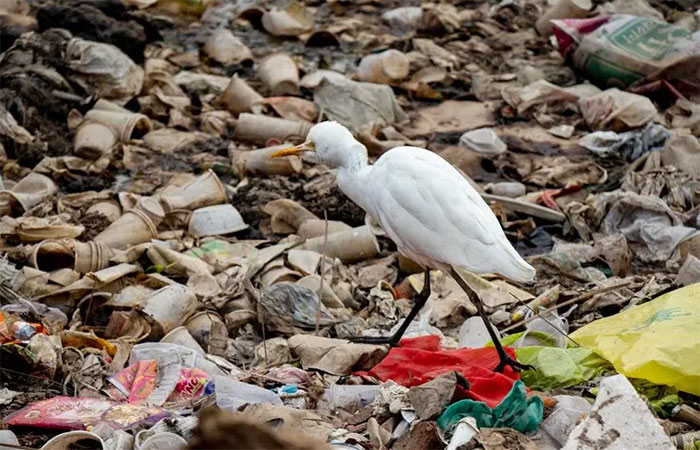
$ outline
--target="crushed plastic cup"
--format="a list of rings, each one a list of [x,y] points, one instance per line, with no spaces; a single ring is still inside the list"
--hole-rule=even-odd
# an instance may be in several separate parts
[[[138,244],[148,242],[152,239],[157,238],[158,234],[157,229],[147,214],[137,209],[132,209],[124,214],[100,233],[94,237],[93,241],[103,243],[114,249],[123,250]]]
[[[202,354],[206,353],[183,325],[174,329],[167,334],[162,338],[160,342],[170,343],[184,346],[192,349]]]
[[[300,157],[294,155],[290,156],[276,158],[272,158],[271,155],[279,150],[288,147],[288,145],[280,145],[260,149],[245,151],[237,151],[233,154],[233,158],[232,162],[237,173],[242,177],[247,174],[282,175],[287,175],[300,172],[303,168],[303,164]]]
[[[122,214],[122,209],[118,202],[111,200],[99,202],[89,207],[86,211],[85,215],[98,213],[104,216],[111,222],[113,222],[119,218]]]
[[[144,301],[141,310],[157,325],[154,329],[155,334],[165,335],[184,323],[187,319],[195,310],[197,306],[197,301],[195,296],[189,288],[180,284],[174,284],[162,288],[152,293],[150,297]]]
[[[70,431],[58,435],[49,440],[45,445],[41,447],[41,450],[63,450],[73,448],[97,448],[104,449],[105,445],[101,438],[97,435],[93,433],[85,431]]]
[[[378,242],[376,238],[367,225],[350,230],[328,235],[327,239],[325,255],[331,258],[339,258],[343,263],[362,261],[373,257],[378,254],[380,250]],[[302,244],[301,248],[314,251],[318,253],[323,253],[325,236],[318,236],[307,240]]]
[[[263,97],[243,80],[239,78],[237,74],[235,74],[224,91],[218,99],[218,103],[224,105],[229,111],[235,115],[240,113],[249,112],[259,112],[262,108],[261,104]]]
[[[152,435],[144,440],[139,444],[139,435],[144,432],[148,432],[150,430],[144,430],[137,435],[136,439],[136,450],[183,450],[187,449],[187,441],[177,434],[170,432],[159,432]]]
[[[16,184],[9,190],[0,191],[0,214],[10,214],[16,211],[16,206],[21,207],[22,212],[26,212],[58,191],[58,187],[54,181],[47,177],[38,173],[31,172]]]
[[[326,235],[326,221],[319,219],[311,219],[309,220],[305,220],[299,227],[296,234],[306,239]],[[327,223],[327,231],[328,235],[340,232],[348,231],[352,229],[352,227],[343,222],[330,220]]]
[[[219,28],[213,32],[203,47],[204,52],[211,58],[221,64],[227,65],[240,63],[244,61],[252,61],[252,55],[250,49],[237,37],[229,30],[225,28]]]
[[[195,314],[185,322],[185,326],[194,339],[197,341],[202,348],[207,348],[210,343],[210,337],[212,328],[216,326],[215,324],[224,324],[223,320],[217,313],[210,311],[204,311]]]
[[[161,195],[161,202],[167,213],[177,210],[192,210],[207,206],[225,203],[227,202],[227,197],[225,188],[215,173],[211,169],[186,184]]]
[[[74,140],[74,153],[78,156],[88,159],[94,160],[99,158],[111,149],[118,141],[116,132],[113,128],[106,124],[95,120],[86,120],[76,129]]]
[[[157,199],[152,197],[143,197],[139,199],[134,208],[142,212],[147,215],[153,224],[156,227],[161,223],[165,216],[163,208]]]
[[[248,228],[239,212],[229,203],[224,205],[215,205],[198,209],[192,212],[189,219],[188,227],[188,231],[192,236],[201,237],[230,234]]]
[[[234,133],[235,137],[243,141],[263,143],[273,138],[284,141],[290,138],[298,138],[305,139],[309,131],[313,125],[311,122],[290,120],[257,114],[241,113],[239,116]]]
[[[271,94],[275,96],[298,94],[299,89],[299,72],[295,62],[290,56],[284,53],[277,53],[265,57],[260,63],[258,71],[258,75]]]
[[[261,210],[270,216],[271,220],[270,225],[273,232],[279,234],[288,234],[296,232],[304,221],[313,219],[317,219],[317,217],[297,202],[289,199],[279,199],[268,202]]]
[[[526,327],[526,331],[522,336],[513,346],[517,348],[525,346],[530,346],[545,345],[553,347],[566,348],[568,341],[566,337],[569,327],[566,319],[556,314],[553,310],[551,313],[536,318],[528,323]]]
[[[362,81],[383,84],[389,84],[394,82],[398,82],[406,78],[409,74],[410,63],[408,57],[403,53],[394,49],[390,49],[380,53],[370,54],[364,57],[360,62],[357,73],[358,79]]]

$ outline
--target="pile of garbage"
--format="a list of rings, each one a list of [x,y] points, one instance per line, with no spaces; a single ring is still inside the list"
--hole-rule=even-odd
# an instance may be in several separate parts
[[[0,11],[0,448],[147,450],[174,448],[209,449],[649,449],[700,448],[700,141],[700,9],[690,0],[534,0],[410,2],[287,1],[161,0],[1,0]],[[495,371],[499,358],[475,306],[449,275],[431,271],[432,296],[396,347],[350,342],[354,336],[389,336],[402,324],[424,282],[421,267],[398,252],[386,233],[336,187],[333,173],[298,156],[270,158],[277,150],[303,142],[313,123],[337,120],[367,147],[372,161],[391,148],[406,145],[428,148],[454,165],[489,204],[516,249],[538,271],[533,283],[515,283],[492,274],[466,274],[508,354],[533,369]]]

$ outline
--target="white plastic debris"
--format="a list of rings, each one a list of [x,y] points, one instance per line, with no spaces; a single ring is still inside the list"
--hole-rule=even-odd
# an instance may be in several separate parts
[[[215,205],[198,209],[192,212],[189,221],[188,229],[191,234],[198,237],[229,234],[248,228],[238,211],[230,204]]]
[[[477,316],[473,316],[464,321],[459,331],[459,341],[458,348],[480,348],[490,342],[491,338],[486,327],[481,318]],[[499,336],[498,330],[494,328],[494,330]]]
[[[480,431],[476,423],[476,419],[472,417],[465,417],[464,419],[460,420],[454,429],[453,434],[447,447],[446,450],[455,450],[470,442],[475,435]]]
[[[542,423],[540,428],[561,445],[565,443],[572,431],[580,420],[586,417],[591,410],[591,406],[589,402],[581,397],[565,395],[553,396],[558,401],[554,409],[548,417]]]
[[[604,448],[610,450],[649,449],[662,450],[671,450],[675,448],[661,426],[654,417],[625,376],[621,375],[616,375],[601,380],[599,393],[588,418],[574,428],[562,450],[591,450]]]
[[[459,142],[461,146],[487,155],[495,155],[503,153],[507,150],[507,146],[497,135],[491,128],[480,128],[466,132],[460,137]]]
[[[275,392],[253,385],[237,381],[225,376],[215,376],[216,392],[216,399],[217,407],[236,410],[241,406],[245,404],[261,404],[259,403],[283,405],[283,403],[280,397]]]

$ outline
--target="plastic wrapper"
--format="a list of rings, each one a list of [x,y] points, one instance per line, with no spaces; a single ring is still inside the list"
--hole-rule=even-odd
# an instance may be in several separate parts
[[[166,402],[176,402],[196,399],[203,395],[213,392],[213,385],[208,374],[202,370],[197,368],[177,367],[170,371],[159,367],[159,361],[153,360],[141,360],[122,370],[107,380],[115,387],[110,392],[111,397],[120,400],[124,400],[131,404],[152,404],[153,401],[162,396],[158,391],[163,387],[168,390]],[[178,379],[172,380],[167,372],[173,372]],[[164,373],[159,374],[159,370]]]
[[[300,329],[314,329],[316,322],[316,314],[319,307],[320,309],[319,326],[326,326],[336,323],[336,320],[330,312],[323,304],[319,304],[319,299],[316,293],[308,289],[290,282],[281,282],[262,289],[258,306],[258,315],[266,328],[286,333],[294,333]]]
[[[143,425],[147,426],[155,424],[159,420],[170,415],[168,411],[158,407],[150,407],[118,403],[104,399],[88,397],[69,397],[59,396],[47,400],[33,403],[7,416],[5,420],[10,426],[24,426],[40,428],[75,430],[83,429],[101,422],[105,422],[116,429],[127,429],[136,428]]]
[[[616,315],[598,320],[574,332],[570,337],[583,346],[589,348],[613,364],[617,371],[629,377],[645,379],[654,383],[673,386],[684,392],[700,395],[700,325],[698,318],[697,300],[700,296],[700,282],[673,291],[644,304],[633,307]]]
[[[0,343],[4,344],[9,343],[15,343],[19,342],[24,343],[28,343],[33,336],[38,333],[48,334],[48,331],[44,329],[43,325],[36,323],[30,323],[23,320],[17,315],[9,313],[0,310]]]

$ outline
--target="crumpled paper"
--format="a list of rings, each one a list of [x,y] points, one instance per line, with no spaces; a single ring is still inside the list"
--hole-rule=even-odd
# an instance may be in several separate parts
[[[342,339],[335,339],[303,334],[298,334],[288,339],[288,344],[291,351],[300,358],[302,367],[306,369],[314,369],[337,375],[349,375],[353,370],[368,369],[379,363],[388,351],[386,346],[366,344],[354,344]]]

